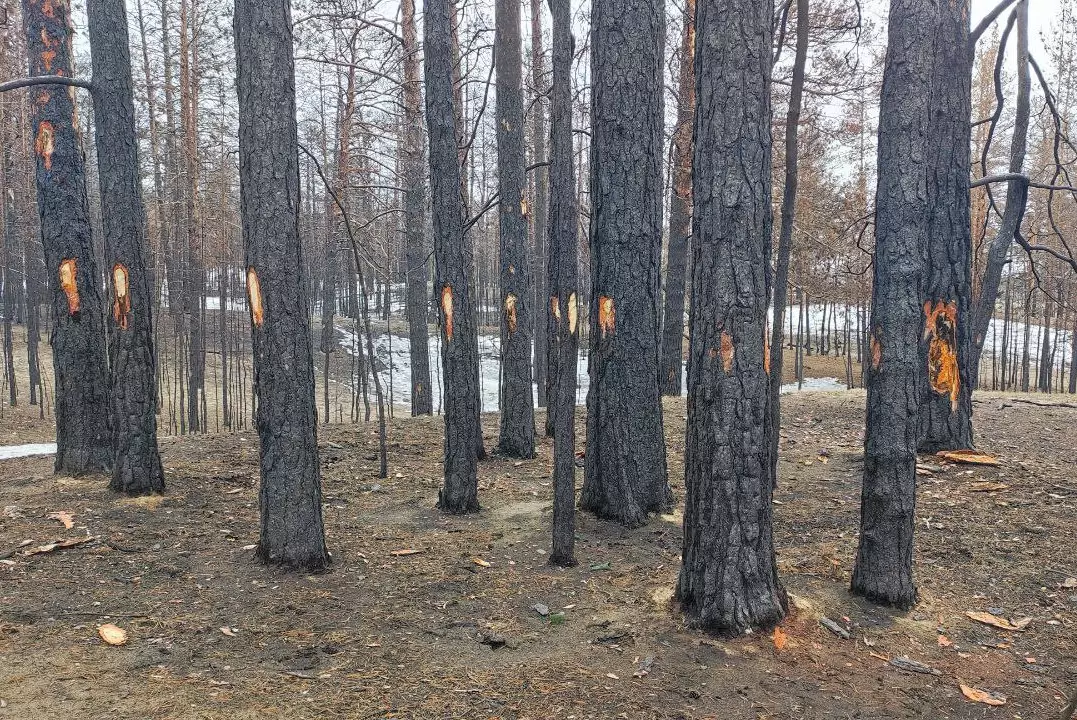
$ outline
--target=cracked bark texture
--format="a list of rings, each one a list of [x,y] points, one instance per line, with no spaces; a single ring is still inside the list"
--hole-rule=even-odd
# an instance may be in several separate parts
[[[571,29],[571,0],[550,0],[553,28],[553,78],[551,91],[550,168],[549,254],[546,268],[550,310],[547,314],[546,334],[548,351],[550,392],[548,398],[553,430],[553,478],[554,496],[551,564],[567,567],[577,564],[574,553],[575,525],[575,406],[577,361],[579,344],[578,309],[578,214],[573,149],[572,110],[572,64],[574,45]]]
[[[533,365],[538,407],[547,407],[549,352],[546,335],[541,329],[547,326],[549,312],[544,272],[547,257],[548,237],[549,172],[547,167],[536,167],[532,175],[534,195],[532,212],[534,241],[533,254],[534,262],[533,267],[538,268],[533,274],[534,295],[534,346]],[[542,28],[542,0],[530,0],[531,58],[532,86],[534,94],[532,109],[532,155],[534,165],[547,162],[546,100],[544,93],[546,80]],[[547,436],[553,436],[553,428],[548,414],[545,431]]]
[[[241,214],[252,318],[253,352],[261,469],[259,559],[265,563],[312,570],[324,569],[329,563],[323,530],[319,457],[317,444],[312,337],[298,226],[300,200],[291,9],[287,0],[236,0],[234,24],[237,64]]]
[[[908,608],[915,602],[916,594],[912,573],[919,407],[927,375],[918,351],[924,326],[923,301],[928,271],[926,249],[931,218],[928,191],[932,94],[936,29],[939,23],[939,4],[947,0],[895,0],[891,6],[880,110],[874,275],[870,338],[864,475],[861,502],[861,531],[851,586],[853,592],[878,602]]]
[[[428,337],[429,281],[428,245],[425,233],[426,182],[419,51],[417,35],[415,0],[402,0],[401,7],[402,23],[401,27],[404,49],[404,83],[403,90],[405,122],[404,133],[404,208],[407,273],[406,306],[411,354],[412,415],[432,415],[433,409]]]
[[[502,361],[498,452],[511,457],[529,459],[535,457],[535,421],[531,357],[534,332],[532,305],[533,300],[528,240],[528,219],[525,208],[524,193],[526,183],[524,141],[525,130],[522,79],[521,13],[519,0],[495,0],[495,51],[497,138],[499,197],[499,249],[501,300],[501,339]]]
[[[153,339],[153,286],[147,271],[144,208],[142,202],[127,18],[124,0],[87,0],[87,16],[92,59],[95,125],[102,220],[111,296],[109,330],[111,371],[110,400],[115,459],[110,488],[115,491],[135,495],[164,491],[164,477],[157,444],[155,355]]]
[[[447,513],[460,514],[478,511],[477,462],[482,454],[480,415],[478,344],[473,300],[468,280],[469,250],[465,242],[465,210],[461,186],[461,173],[455,124],[451,0],[424,0],[424,65],[426,85],[426,114],[429,143],[431,190],[435,259],[435,289],[439,305],[445,412],[444,483],[439,495],[438,507]]]
[[[698,0],[696,38],[697,107],[693,169],[696,230],[692,239],[692,291],[688,375],[688,418],[685,461],[686,500],[682,565],[676,593],[690,625],[729,635],[773,627],[786,616],[787,598],[777,573],[772,524],[772,495],[774,468],[770,461],[765,335],[769,294],[772,217],[771,198],[771,3],[766,0]]]
[[[679,62],[677,123],[673,135],[673,173],[670,197],[670,216],[666,268],[665,295],[660,378],[663,395],[680,396],[682,392],[684,365],[683,361],[684,319],[688,247],[692,229],[692,141],[696,102],[694,58],[696,0],[687,0],[685,5]]]
[[[590,345],[586,467],[580,506],[602,518],[633,526],[645,525],[649,513],[667,511],[673,504],[668,479],[658,372],[659,334],[659,277],[661,261],[663,128],[665,0],[595,0],[592,5],[592,25],[591,260]]]
[[[74,475],[110,472],[113,462],[112,438],[109,423],[108,377],[102,297],[89,217],[82,144],[76,121],[74,87],[42,86],[32,90],[32,122],[36,159],[36,180],[41,233],[47,272],[51,275],[52,345],[55,389],[54,411],[57,430],[56,472]],[[30,76],[72,76],[72,31],[68,0],[22,0],[24,27],[27,42]],[[73,259],[78,302],[74,311],[60,281],[61,264]]]
[[[937,21],[931,29],[933,36],[934,69],[932,77],[929,136],[931,145],[927,161],[927,200],[930,211],[927,239],[927,270],[924,302],[954,304],[956,311],[955,321],[937,329],[936,343],[951,344],[956,357],[956,399],[937,383],[923,382],[923,398],[920,410],[920,451],[933,453],[942,450],[972,448],[973,440],[971,393],[974,379],[970,364],[972,359],[970,175],[972,53],[969,49],[970,0],[938,0]],[[921,367],[928,369],[931,337],[920,336]]]

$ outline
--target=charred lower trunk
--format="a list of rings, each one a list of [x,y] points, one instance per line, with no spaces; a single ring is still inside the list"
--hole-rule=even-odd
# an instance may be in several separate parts
[[[692,227],[692,142],[696,100],[694,64],[695,22],[696,0],[687,0],[684,11],[680,58],[677,124],[674,133],[672,180],[663,327],[663,343],[661,353],[660,378],[663,394],[669,396],[682,395],[683,371],[684,318],[688,248]]]
[[[571,0],[550,0],[553,25],[553,80],[551,92],[551,124],[549,250],[546,272],[549,303],[545,333],[548,340],[550,389],[548,414],[552,417],[554,445],[553,474],[554,497],[551,563],[564,567],[575,565],[575,407],[577,361],[579,344],[578,309],[578,214],[573,156],[572,112],[572,63],[574,43],[571,31]]]
[[[257,556],[262,562],[314,570],[326,568],[330,560],[325,544],[321,505],[320,465],[316,433],[312,339],[298,225],[300,201],[291,7],[285,0],[236,0],[234,25],[237,62],[241,204],[248,300],[251,316],[261,473],[260,502],[260,535]]]
[[[75,117],[74,94],[62,86],[46,86],[35,91],[32,116],[38,201],[46,270],[51,276],[52,339],[57,443],[56,472],[75,475],[106,472],[112,469],[113,453],[109,423],[108,378],[102,296],[91,234],[82,149]],[[72,76],[72,32],[68,4],[23,0],[23,13],[31,76],[52,75]]]
[[[409,330],[411,365],[412,415],[431,415],[433,411],[433,397],[430,372],[428,324],[429,300],[428,288],[429,272],[429,250],[425,230],[426,176],[423,166],[424,146],[419,54],[415,13],[415,0],[402,0],[402,34],[404,41],[404,86],[403,90],[405,119],[403,152],[406,261],[406,312]]]
[[[658,368],[659,340],[659,282],[662,230],[662,186],[665,2],[638,0],[595,0],[592,6],[592,26],[591,259],[590,347],[586,469],[580,506],[602,518],[633,526],[645,524],[649,513],[667,511],[673,503],[668,480]]]
[[[927,279],[926,247],[930,212],[924,187],[931,150],[925,130],[930,124],[932,84],[936,50],[932,37],[939,20],[937,3],[932,0],[898,0],[891,6],[888,47],[884,69],[879,131],[874,280],[871,314],[865,461],[861,506],[861,530],[851,590],[874,601],[906,608],[916,601],[912,562],[916,491],[916,470],[920,407],[926,375],[919,351],[924,325],[922,301]]]
[[[971,389],[975,374],[972,369],[971,258],[972,247],[970,217],[971,73],[972,56],[969,50],[969,0],[940,4],[939,21],[933,28],[934,75],[930,96],[929,147],[926,194],[928,214],[927,273],[923,299],[924,331],[920,341],[921,367],[926,369],[927,382],[922,383],[919,450],[926,452],[973,447]]]
[[[465,220],[454,106],[451,0],[424,0],[424,56],[426,87],[426,115],[429,138],[435,261],[435,289],[440,312],[441,350],[444,384],[445,432],[444,453],[444,484],[439,495],[439,507],[447,513],[460,514],[478,511],[477,462],[482,453],[481,441],[478,346],[474,304],[468,277],[470,253],[466,244],[464,225]]]
[[[698,0],[696,54],[698,110],[695,126],[694,170],[696,231],[693,237],[693,269],[688,378],[688,420],[685,456],[686,498],[682,565],[676,595],[691,625],[731,635],[773,627],[786,616],[787,597],[778,577],[772,527],[772,495],[774,468],[770,460],[766,342],[772,220],[771,199],[771,108],[769,90],[771,63],[771,4],[765,0]]]
[[[111,409],[115,455],[111,490],[134,495],[164,491],[164,477],[157,444],[155,355],[153,331],[153,291],[146,260],[145,215],[141,197],[136,125],[125,0],[88,0],[87,11],[94,81],[95,124],[102,216],[111,292],[109,331],[111,368]]]
[[[529,459],[535,456],[535,431],[532,374],[532,339],[534,335],[531,276],[528,242],[528,220],[524,193],[526,184],[524,142],[525,127],[522,82],[522,49],[519,0],[496,0],[495,64],[497,88],[496,101],[498,166],[501,310],[500,315],[502,366],[500,396],[500,426],[498,451],[506,456]]]

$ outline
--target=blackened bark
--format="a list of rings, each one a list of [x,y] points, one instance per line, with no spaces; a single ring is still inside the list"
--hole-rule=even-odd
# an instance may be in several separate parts
[[[201,79],[198,69],[198,0],[181,0],[180,19],[180,73],[184,168],[185,175],[184,200],[187,247],[185,287],[189,317],[187,418],[189,430],[193,433],[206,431],[204,414],[205,400],[205,357],[206,353],[204,307],[206,287],[199,199],[198,101]]]
[[[665,297],[660,374],[663,395],[678,396],[682,395],[683,371],[684,314],[686,290],[686,272],[689,241],[692,230],[692,145],[693,127],[696,107],[694,57],[696,0],[686,0],[684,13],[680,56],[677,124],[673,136],[673,174],[670,198],[670,216],[665,285]]]
[[[406,261],[406,312],[409,328],[411,364],[412,415],[429,415],[433,413],[433,396],[430,376],[428,326],[429,296],[428,292],[429,266],[429,250],[425,230],[426,176],[424,169],[424,140],[421,102],[420,68],[415,9],[415,0],[402,0],[402,30],[404,57],[404,133],[403,154]]]
[[[13,174],[11,164],[9,139],[4,136],[4,112],[0,108],[0,142],[4,143],[0,155],[0,216],[2,216],[2,253],[0,253],[0,270],[3,276],[3,359],[5,379],[8,390],[8,402],[10,407],[16,407],[18,400],[18,392],[14,364],[13,337],[12,323],[17,314],[16,284],[20,282],[16,276],[15,267],[17,254],[15,246],[16,241],[14,191],[10,184]]]
[[[931,94],[927,191],[927,207],[930,212],[927,249],[928,266],[924,296],[925,324],[920,344],[921,364],[927,371],[927,382],[922,384],[920,451],[972,448],[971,294],[972,290],[971,265],[970,174],[972,54],[969,50],[969,0],[938,3],[938,23],[932,28],[935,60]]]
[[[316,433],[312,339],[298,226],[300,201],[293,47],[290,6],[287,0],[236,0],[234,21],[239,107],[241,210],[246,261],[248,301],[251,309],[258,430],[261,442],[260,536],[257,554],[261,562],[317,570],[329,565],[322,521],[320,471]]]
[[[595,0],[592,6],[592,34],[591,251],[590,347],[586,469],[580,507],[630,527],[645,524],[648,513],[669,510],[673,500],[668,482],[662,410],[658,378],[659,326],[659,283],[662,231],[662,190],[665,0]]]
[[[437,505],[447,513],[460,514],[478,511],[477,462],[481,454],[481,443],[478,344],[472,295],[468,280],[469,253],[464,232],[465,212],[461,190],[461,173],[455,128],[451,4],[450,0],[424,0],[424,59],[426,86],[426,116],[429,137],[435,260],[435,290],[440,312],[442,340],[441,347],[444,382],[445,434],[444,451],[444,482]]]
[[[685,462],[686,501],[682,568],[676,594],[691,625],[731,635],[777,625],[786,615],[787,598],[777,574],[772,525],[773,466],[770,461],[766,357],[767,305],[769,301],[771,227],[771,3],[766,0],[698,0],[696,38],[697,108],[693,170],[696,229],[692,241],[693,270],[688,373],[688,419]]]
[[[128,27],[124,0],[87,0],[87,14],[95,90],[94,95],[95,125],[102,219],[111,292],[111,305],[109,322],[111,373],[110,398],[115,455],[111,489],[133,495],[164,491],[164,477],[157,445],[155,356],[153,336],[153,291],[146,263],[145,215],[141,196],[132,75],[128,39]]]
[[[919,351],[925,322],[922,303],[927,278],[926,247],[931,207],[927,206],[928,159],[931,153],[929,130],[935,46],[933,35],[940,19],[938,0],[896,0],[891,4],[888,45],[884,69],[880,114],[874,281],[871,315],[865,462],[861,507],[861,531],[851,590],[875,601],[907,608],[915,602],[916,594],[912,573],[919,407],[926,378]]]
[[[994,316],[1004,269],[1008,263],[1011,247],[1023,220],[1027,203],[1029,187],[1027,179],[1020,178],[1009,180],[1003,216],[997,233],[990,244],[987,261],[973,316],[971,355],[969,363],[971,374],[970,387],[978,386],[979,367],[988,328]],[[1030,98],[1031,82],[1028,45],[1029,39],[1028,1],[1022,0],[1015,7],[1017,32],[1016,47],[1017,89],[1015,103],[1014,129],[1010,146],[1009,173],[1023,173],[1031,109]],[[969,54],[975,49],[970,47]]]
[[[82,149],[75,119],[74,94],[62,86],[43,86],[34,93],[32,124],[35,151],[39,216],[47,271],[51,276],[53,323],[51,341],[53,352],[57,437],[56,472],[76,475],[111,471],[113,454],[109,421],[108,379],[102,297],[91,235]],[[23,19],[29,54],[29,75],[72,76],[72,33],[69,4],[39,0],[23,0]]]
[[[547,327],[549,309],[545,274],[548,240],[549,173],[546,167],[535,167],[532,177],[534,185],[534,206],[532,210],[534,245],[533,253],[534,281],[534,378],[537,391],[537,406],[546,407],[548,403],[548,388],[551,381],[548,372],[548,340],[543,329]],[[546,81],[542,29],[542,0],[530,0],[531,58],[532,86],[535,94],[532,109],[532,142],[533,164],[538,165],[547,161],[546,105],[544,94]],[[546,434],[553,435],[552,418],[547,413]]]
[[[519,0],[497,0],[495,5],[496,21],[495,45],[497,138],[499,185],[499,208],[502,370],[501,374],[499,452],[507,456],[528,459],[535,457],[535,431],[532,374],[533,302],[528,241],[528,224],[524,193],[526,184],[524,142],[525,129],[522,81],[522,46],[520,26],[521,16]]]
[[[550,168],[549,254],[547,264],[547,285],[549,294],[546,333],[550,364],[549,413],[552,417],[554,445],[553,472],[554,501],[551,563],[564,567],[576,565],[574,547],[575,525],[575,406],[577,362],[579,343],[578,309],[578,214],[573,156],[572,107],[572,64],[574,45],[571,29],[571,0],[549,0],[553,21],[553,80],[551,93]]]
[[[776,468],[778,459],[781,415],[780,408],[784,358],[784,322],[788,296],[790,258],[799,179],[798,165],[799,155],[798,137],[810,27],[809,0],[796,0],[796,45],[785,135],[785,177],[781,210],[781,220],[773,286],[773,323],[770,333],[769,359],[770,377],[769,383],[770,463]]]

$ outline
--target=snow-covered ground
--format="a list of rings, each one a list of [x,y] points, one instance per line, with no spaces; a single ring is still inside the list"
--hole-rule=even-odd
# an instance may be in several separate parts
[[[40,444],[30,444],[11,446],[4,446],[0,447],[0,460],[5,460],[36,456],[55,454],[57,447],[55,443],[42,443]]]

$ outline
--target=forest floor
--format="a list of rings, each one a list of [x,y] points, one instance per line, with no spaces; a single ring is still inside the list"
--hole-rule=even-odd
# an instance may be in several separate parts
[[[855,391],[786,396],[775,539],[793,613],[779,633],[724,640],[685,628],[671,597],[679,566],[681,510],[633,531],[578,515],[577,568],[562,570],[547,566],[551,502],[549,441],[530,462],[492,458],[480,465],[480,515],[448,518],[435,510],[443,445],[439,419],[396,419],[390,428],[390,478],[377,479],[374,426],[327,426],[321,432],[326,532],[335,564],[325,575],[292,574],[257,565],[252,550],[257,538],[257,439],[253,433],[161,438],[169,491],[165,496],[132,500],[109,494],[104,477],[53,477],[49,456],[0,463],[0,719],[194,718],[700,718],[794,720],[809,718],[1057,718],[1077,683],[1077,478],[1077,409],[1053,405],[1065,397],[983,394],[975,404],[979,446],[1001,458],[1001,468],[956,466],[925,457],[919,490],[916,567],[921,602],[907,614],[875,607],[847,593],[857,537],[864,393]],[[665,406],[671,484],[683,502],[684,402],[675,399]],[[2,443],[48,440],[48,424],[30,421],[13,431],[11,414],[4,421]],[[1007,631],[970,619],[967,611],[990,612],[1024,627]],[[106,622],[127,630],[126,646],[106,646],[97,631]],[[959,685],[991,694],[998,708],[964,698]],[[494,444],[497,417],[484,417],[488,448]],[[81,540],[81,544],[45,551],[51,542]]]

